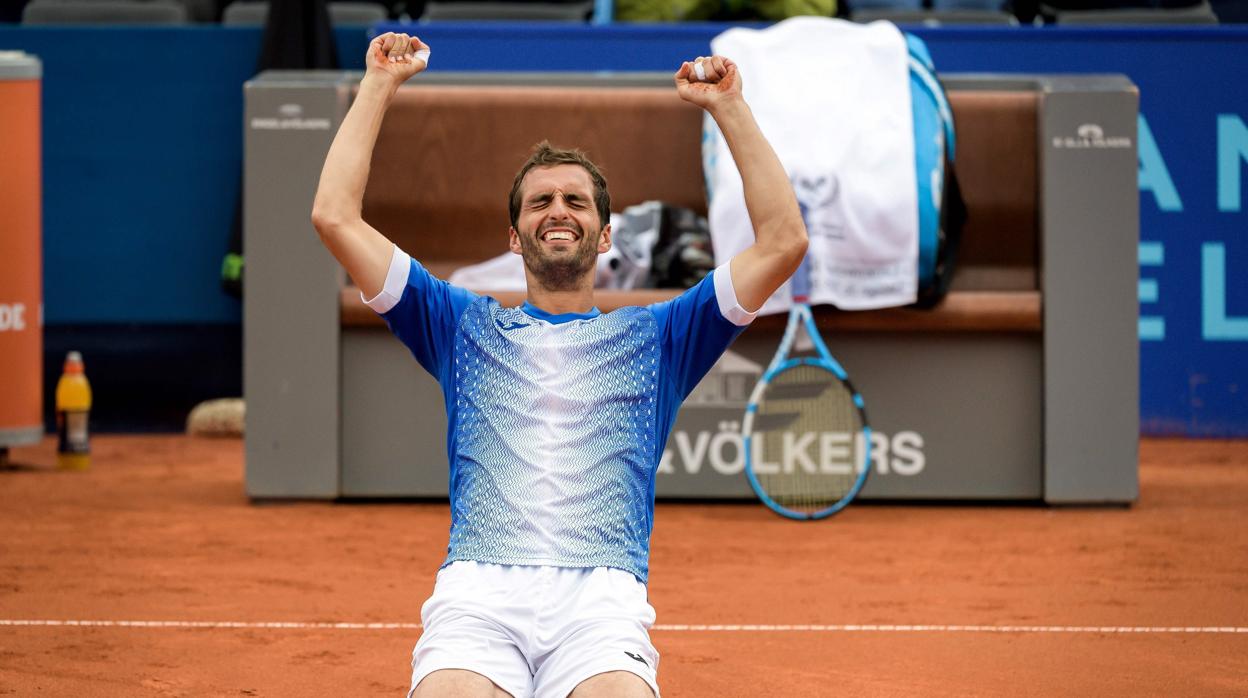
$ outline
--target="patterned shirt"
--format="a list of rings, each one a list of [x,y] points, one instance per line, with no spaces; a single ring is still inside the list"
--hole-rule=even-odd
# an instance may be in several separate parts
[[[441,386],[449,421],[447,445],[450,468],[451,529],[447,563],[465,559],[499,564],[621,568],[646,581],[657,466],[681,402],[754,316],[738,306],[727,263],[676,299],[643,307],[628,307],[604,314],[597,311],[553,315],[528,304],[513,309],[438,279],[396,247],[382,293],[368,303]]]

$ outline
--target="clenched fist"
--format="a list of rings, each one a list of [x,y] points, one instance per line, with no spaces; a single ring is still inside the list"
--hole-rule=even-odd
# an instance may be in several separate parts
[[[736,64],[730,60],[721,56],[699,57],[694,61],[683,63],[674,77],[678,93],[681,98],[710,111],[727,102],[741,99],[741,79]]]
[[[370,42],[366,57],[366,74],[385,76],[393,80],[398,85],[427,68],[431,51],[429,46],[425,44],[417,37],[401,33],[388,32],[377,37]]]

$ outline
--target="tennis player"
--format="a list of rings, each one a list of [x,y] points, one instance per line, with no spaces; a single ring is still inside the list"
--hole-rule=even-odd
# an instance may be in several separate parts
[[[757,242],[688,291],[668,302],[599,313],[593,295],[596,258],[612,246],[607,184],[597,167],[581,153],[541,144],[516,175],[510,195],[510,249],[524,258],[528,301],[516,309],[439,280],[362,219],[362,199],[373,149],[384,113],[400,84],[426,68],[430,49],[417,38],[388,32],[370,42],[362,86],[327,155],[311,218],[322,240],[355,280],[367,302],[442,386],[448,417],[451,517],[448,555],[421,613],[423,633],[414,650],[411,696],[658,697],[658,655],[647,634],[655,619],[646,588],[656,469],[679,405],[767,299],[795,270],[806,250],[806,234],[788,177],[741,97],[741,77],[732,61],[714,56],[682,64],[674,79],[680,97],[707,110],[718,123],[740,170]]]

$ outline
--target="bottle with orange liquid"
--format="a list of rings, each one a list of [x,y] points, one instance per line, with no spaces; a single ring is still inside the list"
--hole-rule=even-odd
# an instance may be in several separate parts
[[[82,356],[78,351],[70,351],[67,356],[56,390],[56,410],[58,430],[57,464],[60,469],[83,470],[88,469],[90,461],[88,417],[92,401],[91,389],[84,372]]]

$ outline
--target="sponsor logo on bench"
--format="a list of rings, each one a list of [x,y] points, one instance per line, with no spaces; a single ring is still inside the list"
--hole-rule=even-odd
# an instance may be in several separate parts
[[[1131,148],[1133,144],[1130,138],[1121,136],[1115,137],[1107,137],[1102,126],[1094,123],[1081,124],[1077,129],[1075,136],[1056,136],[1052,138],[1052,144],[1054,148],[1065,149],[1114,149]]]
[[[278,106],[278,117],[253,117],[250,122],[251,129],[256,130],[330,130],[331,126],[330,118],[303,118],[303,105],[295,103],[288,103]]]
[[[750,441],[755,471],[761,473],[789,473],[801,471],[813,474],[844,475],[862,470],[862,462],[854,463],[854,454],[862,454],[862,435],[833,432],[811,432],[802,434],[786,434],[777,455],[766,455],[777,451],[766,448],[763,435],[757,435]],[[726,476],[736,475],[744,471],[744,442],[739,422],[722,422],[717,432],[700,431],[696,432],[675,431],[662,455],[657,473],[698,475],[709,464],[709,471]],[[924,439],[920,433],[906,430],[891,435],[872,431],[872,461],[876,474],[910,476],[919,475],[925,469]]]

